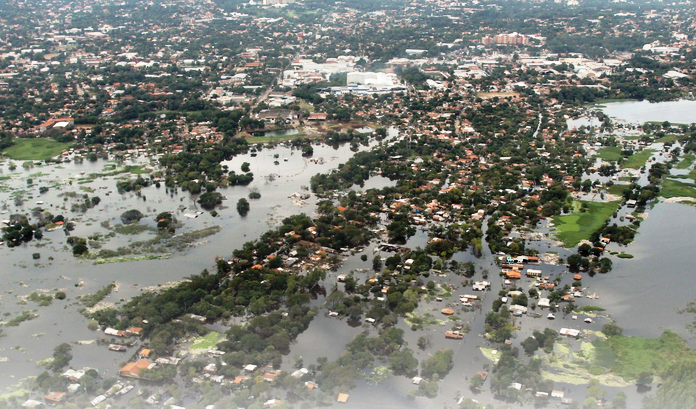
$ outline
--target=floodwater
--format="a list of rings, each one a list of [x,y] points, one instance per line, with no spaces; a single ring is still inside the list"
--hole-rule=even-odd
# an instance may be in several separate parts
[[[687,303],[696,300],[696,294],[692,291],[693,275],[691,252],[695,244],[694,233],[696,226],[696,207],[682,204],[661,203],[650,210],[648,219],[643,221],[635,240],[631,245],[622,248],[612,243],[607,250],[615,251],[622,250],[635,256],[633,259],[614,261],[614,267],[611,273],[597,276],[597,294],[601,296],[600,305],[606,308],[628,335],[647,337],[657,337],[665,329],[673,330],[686,339],[692,347],[696,347],[696,339],[686,331],[686,325],[695,317],[678,314],[677,310],[685,307]]]
[[[248,153],[223,163],[238,173],[243,162],[248,162],[255,177],[250,185],[218,189],[227,198],[215,219],[206,211],[194,219],[183,216],[200,210],[195,201],[197,197],[186,192],[167,192],[167,188],[151,186],[143,189],[141,198],[130,192],[122,195],[117,192],[116,183],[119,177],[136,178],[127,174],[97,178],[91,181],[77,180],[102,171],[107,162],[103,161],[39,166],[25,170],[18,161],[16,171],[9,171],[9,161],[0,163],[0,176],[11,176],[1,182],[0,203],[6,211],[0,218],[8,219],[10,214],[19,213],[30,215],[38,200],[44,202],[41,206],[55,215],[62,214],[77,224],[72,236],[85,237],[98,233],[109,233],[100,223],[106,220],[113,226],[120,223],[119,215],[128,209],[139,209],[146,217],[140,222],[154,227],[154,216],[163,211],[171,211],[184,226],[176,231],[182,233],[219,225],[221,232],[202,239],[182,252],[175,251],[168,259],[136,261],[96,265],[75,259],[65,244],[66,237],[62,229],[45,233],[44,238],[11,249],[4,245],[0,249],[3,266],[0,270],[0,278],[4,283],[0,297],[4,321],[8,321],[25,310],[33,311],[38,317],[14,327],[2,327],[4,337],[0,338],[0,390],[18,383],[21,379],[42,372],[35,362],[51,357],[55,345],[65,342],[73,345],[72,368],[95,367],[100,371],[114,376],[117,368],[135,352],[135,348],[125,354],[116,353],[96,344],[78,345],[73,343],[103,338],[103,334],[87,330],[87,320],[79,312],[81,305],[76,297],[94,293],[114,281],[119,286],[104,302],[117,304],[139,294],[144,289],[178,281],[212,267],[216,256],[227,257],[245,242],[257,238],[269,229],[279,225],[284,217],[302,213],[315,214],[316,197],[312,195],[308,200],[289,198],[294,193],[306,193],[313,175],[326,172],[345,162],[354,154],[349,144],[339,146],[317,145],[311,158],[302,157],[301,152],[286,146],[261,149],[254,158]],[[101,203],[83,214],[70,212],[72,199],[65,202],[61,194],[69,191],[101,197]],[[103,248],[113,249],[154,237],[154,233],[146,232],[135,235],[117,235],[104,243]],[[67,300],[54,300],[51,306],[41,307],[35,303],[21,299],[35,291],[52,295],[57,291],[66,291]],[[250,200],[251,208],[246,217],[240,217],[236,210],[236,200],[247,195],[254,188],[263,196],[257,200]],[[140,157],[123,164],[149,166],[149,159]],[[13,196],[20,192],[24,198],[24,204],[16,207]],[[43,194],[38,193],[39,186],[50,186],[49,191]],[[42,254],[39,260],[32,260],[32,252]],[[31,177],[34,185],[27,187],[26,179]],[[359,146],[358,151],[368,149],[370,146]]]
[[[671,101],[654,103],[645,100],[643,101],[629,101],[615,102],[604,104],[602,111],[609,116],[626,122],[642,124],[649,121],[679,123],[685,124],[696,123],[696,101],[686,100]]]
[[[120,213],[133,207],[141,210],[149,220],[162,211],[173,211],[184,225],[183,232],[220,224],[222,231],[204,239],[202,243],[168,259],[98,265],[74,259],[68,250],[63,249],[65,237],[61,230],[45,234],[44,239],[14,249],[0,248],[3,265],[0,276],[5,283],[0,299],[5,321],[25,310],[35,310],[39,317],[15,327],[3,327],[5,337],[0,338],[0,356],[7,360],[0,363],[0,388],[7,388],[27,376],[35,375],[43,370],[35,363],[51,356],[53,347],[62,342],[73,344],[72,368],[96,367],[107,377],[115,375],[117,368],[135,352],[135,347],[125,354],[110,352],[98,344],[76,345],[76,341],[93,340],[104,335],[87,330],[87,321],[78,311],[80,307],[77,296],[93,293],[115,280],[120,286],[105,301],[117,303],[140,293],[143,288],[178,280],[212,266],[215,256],[228,257],[233,250],[278,224],[283,217],[304,212],[313,216],[316,202],[314,195],[304,202],[287,197],[296,192],[303,193],[312,175],[335,168],[353,155],[348,146],[315,146],[312,161],[301,156],[300,151],[283,146],[260,150],[256,156],[242,155],[226,163],[230,170],[239,171],[243,162],[248,162],[256,178],[249,186],[220,189],[227,199],[217,218],[212,218],[207,212],[194,219],[185,218],[182,213],[195,211],[195,198],[184,192],[168,195],[165,188],[150,187],[143,190],[146,201],[133,194],[121,195],[115,192],[116,177],[102,178],[80,185],[94,189],[103,202],[83,215],[61,210],[78,222],[73,235],[83,237],[101,231],[100,222],[105,219],[116,225]],[[600,300],[578,299],[576,305],[602,305],[627,335],[656,337],[664,329],[672,329],[695,345],[685,326],[693,317],[677,314],[677,310],[696,298],[691,290],[689,257],[695,241],[692,232],[696,226],[696,208],[678,204],[657,204],[642,224],[635,242],[628,247],[610,246],[609,250],[634,254],[634,259],[624,260],[613,257],[614,269],[611,273],[583,279],[583,285]],[[420,302],[417,313],[430,313],[443,322],[415,332],[400,318],[397,327],[403,329],[408,346],[420,362],[441,348],[454,350],[454,367],[441,383],[437,399],[418,398],[408,401],[406,393],[415,387],[408,376],[393,376],[375,386],[359,380],[346,407],[420,408],[454,406],[457,394],[500,406],[488,390],[490,380],[486,381],[483,392],[474,395],[468,388],[469,379],[479,371],[491,372],[492,363],[481,354],[479,347],[493,347],[482,336],[485,316],[503,285],[492,255],[484,242],[484,255],[477,259],[468,251],[457,253],[453,258],[459,262],[474,261],[477,265],[476,281],[482,279],[483,270],[487,268],[492,288],[481,295],[480,308],[466,310],[458,303],[458,295],[473,292],[459,283],[463,277],[451,274],[423,279],[454,287],[451,298]],[[9,171],[6,163],[0,163],[1,175],[13,175],[4,185],[33,192],[25,195],[25,204],[16,209],[10,191],[0,192],[0,204],[6,203],[10,210],[2,218],[18,211],[29,212],[39,199],[55,215],[64,201],[57,193],[78,189],[76,180],[72,185],[62,184],[68,178],[101,171],[105,161]],[[305,333],[300,335],[283,362],[283,370],[291,370],[295,355],[302,355],[305,365],[313,364],[322,355],[333,361],[343,353],[346,344],[362,331],[377,335],[377,328],[364,322],[354,327],[344,320],[327,316],[320,297],[312,303],[321,309]],[[600,317],[591,324],[582,323],[582,316],[576,321],[559,313],[555,321],[527,316],[516,318],[522,329],[515,334],[512,346],[517,346],[536,329],[565,327],[598,331],[607,320]],[[328,273],[325,285],[328,292],[338,274],[354,271],[360,282],[372,275],[371,266],[375,242],[359,252],[348,256],[339,271]],[[451,325],[439,311],[447,306],[471,329],[463,340],[446,340],[443,333]],[[68,298],[44,308],[18,298],[38,290],[66,291]],[[246,197],[251,189],[258,189],[262,196],[260,200],[251,200],[251,211],[244,219],[237,214],[234,203],[241,197]],[[564,266],[541,264],[542,274],[561,278],[561,286],[574,281]],[[567,257],[571,252],[545,240],[529,243],[530,248]],[[583,401],[587,387],[556,383],[556,389],[565,390],[567,397]],[[373,176],[362,186],[353,186],[355,190],[393,186],[395,182],[380,176]],[[118,235],[104,246],[112,249],[150,236],[148,232],[136,237]],[[620,389],[629,396],[629,407],[639,407],[641,396],[631,388],[610,388],[609,400]],[[406,243],[410,248],[425,247],[429,235],[422,228]],[[38,195],[38,186],[60,183],[62,191],[53,188],[43,195]],[[419,336],[427,337],[431,344],[422,351],[416,344]],[[36,266],[30,255],[35,252],[41,252],[41,266]],[[34,187],[27,189],[25,179],[34,174]],[[518,285],[526,289],[532,282],[524,278]],[[126,164],[148,164],[141,157]],[[544,225],[538,230],[548,234],[549,228]],[[369,256],[367,262],[360,259],[362,254]],[[391,255],[382,251],[383,260]],[[179,212],[181,204],[188,209]],[[580,341],[568,340],[574,346]],[[107,196],[102,192],[115,191]]]
[[[623,101],[606,103],[598,107],[605,114],[611,117],[616,121],[641,125],[646,122],[662,122],[667,121],[673,124],[687,124],[696,123],[696,101],[688,100],[681,100],[653,103],[645,100],[643,101]],[[598,127],[602,124],[598,118],[587,116],[582,116],[577,118],[571,118],[566,121],[568,129],[579,128],[582,126],[591,127]]]
[[[254,132],[254,136],[274,137],[277,136],[290,136],[295,135],[299,133],[299,130],[295,129],[296,128],[293,128],[289,129],[269,131]]]

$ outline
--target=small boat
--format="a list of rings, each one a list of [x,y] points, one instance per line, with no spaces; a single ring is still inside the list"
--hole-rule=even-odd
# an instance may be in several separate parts
[[[108,347],[109,350],[119,352],[126,352],[127,350],[127,348],[125,346],[121,345],[110,344]]]

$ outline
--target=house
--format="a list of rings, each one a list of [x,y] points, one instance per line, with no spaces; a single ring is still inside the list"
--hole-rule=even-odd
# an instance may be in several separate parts
[[[262,120],[268,123],[281,122],[288,124],[293,120],[298,118],[298,112],[286,109],[270,109],[266,110],[263,110],[256,115],[258,120]]]
[[[306,119],[309,121],[325,121],[327,118],[327,114],[325,113],[310,113],[309,117]]]
[[[473,290],[478,291],[484,291],[491,286],[491,283],[486,281],[477,281],[472,285]]]
[[[107,335],[121,337],[125,337],[126,335],[126,331],[121,330],[117,330],[109,327],[104,330],[104,334]]]
[[[298,379],[305,375],[309,372],[307,368],[302,368],[295,371],[291,374],[291,377]]]
[[[21,406],[25,408],[30,408],[28,409],[36,408],[41,406],[45,406],[44,403],[32,399],[28,399],[30,400],[25,401]]]
[[[542,274],[542,271],[537,269],[527,269],[525,274],[526,274],[527,277],[539,278]]]
[[[264,407],[274,407],[279,405],[283,402],[278,399],[271,399],[264,403]]]
[[[412,379],[412,384],[419,385],[422,380],[422,378],[417,376]]]
[[[152,369],[156,364],[146,360],[141,360],[137,362],[130,362],[125,365],[119,371],[120,376],[133,378],[140,379],[140,371],[144,369]]]
[[[249,364],[244,367],[244,370],[248,372],[254,372],[256,370],[257,366],[258,365]]]
[[[521,274],[518,271],[508,270],[504,272],[506,273],[505,274],[506,278],[511,279],[519,279],[521,278]]]
[[[560,336],[561,335],[572,337],[576,337],[575,338],[579,337],[580,333],[580,331],[575,329],[561,328],[559,332]]]
[[[65,128],[69,126],[74,125],[74,119],[69,117],[65,117],[63,118],[53,118],[49,119],[43,123],[38,127],[39,132],[45,132],[55,127]]]
[[[233,384],[240,384],[245,381],[249,379],[250,379],[250,377],[242,375],[238,375],[240,376],[236,376],[233,381]]]
[[[458,331],[446,331],[445,334],[445,338],[448,339],[463,339],[464,334]]]
[[[66,396],[65,392],[56,391],[52,391],[45,394],[44,398],[47,402],[48,401],[56,403],[60,403]]]
[[[78,381],[83,375],[84,377],[85,371],[83,370],[79,370],[67,369],[62,375],[62,376],[67,378],[72,381]]]
[[[343,403],[347,403],[349,396],[348,394],[343,393],[339,393],[337,398],[337,402]]]
[[[556,398],[563,399],[565,394],[563,391],[553,390],[551,393],[551,397],[554,398]]]
[[[513,315],[520,316],[527,313],[527,307],[519,305],[513,305],[509,307],[509,310]]]
[[[540,298],[538,302],[538,306],[543,308],[544,307],[549,308],[550,306],[550,299],[546,298]]]

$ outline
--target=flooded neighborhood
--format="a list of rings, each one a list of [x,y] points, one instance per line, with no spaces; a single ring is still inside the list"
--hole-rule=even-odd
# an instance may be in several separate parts
[[[696,224],[696,103],[693,96],[695,15],[691,4],[580,2],[354,2],[296,1],[118,2],[103,0],[94,3],[13,1],[0,6],[0,117],[0,282],[0,408],[323,408],[437,408],[492,409],[528,408],[689,409],[696,398],[696,295],[692,292],[690,258]]]

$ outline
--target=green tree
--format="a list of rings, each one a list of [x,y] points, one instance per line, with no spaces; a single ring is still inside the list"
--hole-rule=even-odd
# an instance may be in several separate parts
[[[612,409],[626,409],[627,407],[627,395],[623,392],[621,391],[617,393],[617,394],[612,400]]]
[[[417,369],[418,365],[418,361],[413,355],[412,351],[409,349],[399,350],[395,351],[389,356],[389,363],[390,367],[394,373],[399,374],[408,374],[412,373]]]
[[[248,201],[244,198],[240,198],[238,202],[237,203],[237,210],[239,214],[243,217],[247,215],[250,209],[250,205]]]
[[[481,375],[479,374],[475,374],[470,380],[469,385],[471,389],[477,391],[481,389],[485,381]]]

